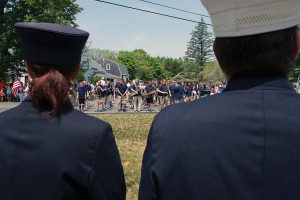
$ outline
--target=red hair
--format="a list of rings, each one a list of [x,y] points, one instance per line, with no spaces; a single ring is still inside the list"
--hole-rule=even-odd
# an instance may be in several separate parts
[[[66,104],[68,100],[69,92],[69,88],[71,81],[75,78],[79,71],[79,65],[65,66],[52,66],[40,64],[36,64],[26,61],[26,65],[28,73],[32,77],[30,93],[32,101],[33,106],[37,108],[41,112],[43,116],[48,117],[53,117],[58,115]]]

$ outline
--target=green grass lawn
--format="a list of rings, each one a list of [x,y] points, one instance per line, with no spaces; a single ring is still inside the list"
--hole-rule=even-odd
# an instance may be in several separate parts
[[[147,137],[149,132],[150,126],[156,114],[106,114],[104,115],[98,114],[93,115],[98,118],[111,124],[113,129],[113,130],[119,150],[124,170],[126,182],[127,190],[127,200],[136,200],[138,197],[138,191],[140,178],[140,174],[143,154],[146,144]]]

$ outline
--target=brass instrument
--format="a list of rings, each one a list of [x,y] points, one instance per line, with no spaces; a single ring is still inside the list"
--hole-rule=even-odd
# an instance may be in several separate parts
[[[131,89],[132,91],[132,93],[129,93],[128,97],[130,98],[137,95],[138,93],[141,89],[142,88],[140,84],[139,87],[140,89],[135,90]]]
[[[151,91],[153,92],[146,93],[145,92],[142,96],[146,99],[150,97],[152,95],[156,93],[156,91]]]
[[[192,100],[193,96],[189,96],[191,97],[186,97],[184,98],[184,102],[190,102]]]
[[[138,91],[134,91],[131,93],[129,93],[128,97],[130,98],[138,94]]]
[[[121,104],[126,104],[126,100],[125,95],[121,95]]]

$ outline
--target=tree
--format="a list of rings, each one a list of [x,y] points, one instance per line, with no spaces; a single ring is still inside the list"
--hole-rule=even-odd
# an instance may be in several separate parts
[[[200,72],[199,76],[200,80],[207,83],[211,80],[213,80],[215,82],[220,82],[226,79],[219,65],[216,61],[213,62],[208,62],[204,67],[202,71]]]
[[[192,36],[187,46],[186,57],[185,57],[187,61],[197,62],[196,63],[200,66],[198,67],[203,67],[208,60],[211,55],[212,37],[212,33],[208,32],[208,28],[206,24],[204,22],[203,18],[201,18],[201,22],[199,22],[195,29],[191,34]]]
[[[6,72],[10,71],[17,74],[20,70],[19,66],[25,65],[22,62],[22,56],[19,41],[17,38],[14,28],[14,24],[17,22],[45,22],[61,24],[65,25],[69,25],[75,27],[77,26],[75,22],[77,12],[78,14],[82,9],[74,2],[77,0],[49,0],[45,1],[41,0],[2,0],[0,3],[0,58],[1,61],[0,66],[0,78],[6,79]]]
[[[114,61],[116,61],[118,57],[118,52],[113,51],[109,50],[93,49],[89,49],[89,52],[91,56],[92,61],[93,60],[97,60],[102,57],[104,57]]]
[[[165,58],[161,58],[161,62],[166,72],[166,77],[173,77],[177,75],[179,73],[183,71],[184,71],[184,60],[182,59]]]
[[[136,77],[136,66],[134,57],[133,52],[127,51],[120,51],[117,58],[117,62],[121,64],[122,64],[127,67],[130,78],[129,76],[130,80],[131,79]]]

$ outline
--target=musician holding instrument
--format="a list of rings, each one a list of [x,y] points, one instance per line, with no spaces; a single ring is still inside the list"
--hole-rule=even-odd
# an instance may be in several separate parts
[[[142,95],[141,91],[142,87],[140,84],[138,79],[137,78],[131,88],[132,93],[131,93],[133,97],[133,106],[134,112],[140,112],[141,108],[142,99]]]
[[[98,95],[97,108],[96,112],[104,112],[105,110],[104,105],[105,95],[106,97],[105,91],[106,93],[105,82],[102,80],[101,80],[97,82],[97,86],[95,87],[95,91],[96,91]],[[102,110],[100,110],[100,103],[102,106]]]
[[[184,98],[184,102],[189,102],[191,101],[193,96],[192,97],[193,87],[191,82],[186,82],[188,83],[185,83],[184,87],[184,91],[185,95]]]
[[[112,105],[112,98],[113,90],[112,86],[111,81],[107,80],[105,86],[105,96],[104,100],[105,98],[104,104],[105,102],[105,108],[110,109],[111,109]]]
[[[174,104],[175,102],[175,97],[174,99],[175,95],[174,91],[176,86],[176,82],[174,79],[171,84],[169,86],[169,91],[168,89],[169,95],[170,105]]]
[[[168,93],[167,88],[166,81],[164,78],[161,82],[160,86],[158,87],[156,91],[157,91],[158,101],[159,99],[160,108],[161,110],[167,106],[168,104]]]
[[[125,108],[126,104],[126,94],[128,90],[127,86],[124,80],[122,79],[121,78],[119,84],[116,84],[116,89],[118,96],[118,100],[119,112],[124,111],[122,112],[126,112]]]
[[[154,87],[152,83],[152,81],[149,81],[147,86],[145,88],[145,90],[144,88],[146,95],[145,93],[145,98],[147,103],[148,111],[150,112],[154,111],[152,110],[153,104],[153,94],[156,92]]]
[[[182,85],[181,81],[178,81],[176,86],[174,90],[174,95],[175,103],[179,103],[183,102],[184,94],[184,89]]]

